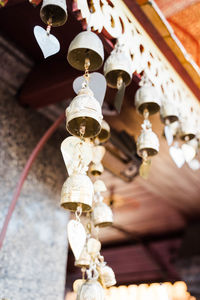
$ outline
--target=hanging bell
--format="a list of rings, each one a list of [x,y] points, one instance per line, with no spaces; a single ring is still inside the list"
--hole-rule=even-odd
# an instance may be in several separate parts
[[[54,27],[56,27],[64,25],[67,20],[67,11],[66,0],[43,0],[43,3],[40,12],[40,16],[42,20],[45,24],[50,25]]]
[[[160,109],[161,102],[158,94],[156,88],[152,85],[150,81],[147,77],[146,74],[144,74],[140,83],[141,86],[137,91],[135,95],[135,101],[136,109],[137,109],[139,113],[143,115],[144,111],[147,109],[150,115],[157,113]]]
[[[108,123],[104,120],[102,120],[101,126],[101,130],[97,137],[95,138],[98,139],[99,143],[103,143],[107,141],[110,137],[110,127]]]
[[[163,103],[160,109],[160,113],[161,119],[162,122],[167,125],[172,123],[178,121],[179,118],[178,113],[176,106],[172,103],[171,102],[167,102],[163,101]]]
[[[105,300],[105,297],[104,290],[100,283],[95,279],[89,279],[91,280],[87,280],[84,284],[80,285],[82,286],[78,289],[77,296],[76,300]]]
[[[93,93],[87,85],[81,89],[76,97],[72,101],[66,110],[67,130],[73,135],[77,136],[90,137],[94,137],[100,132],[101,128],[101,123],[103,118],[100,105],[98,101],[94,98]]]
[[[101,249],[101,244],[97,239],[93,238],[89,238],[87,242],[87,250],[90,256],[91,255],[93,257],[97,256]]]
[[[118,89],[118,91],[115,97],[114,104],[114,105],[119,114],[120,113],[124,97],[125,91],[125,87],[130,84],[132,77],[132,68],[131,70],[132,62],[130,56],[125,48],[125,44],[120,44],[119,41],[118,41],[110,55],[106,61],[104,65],[104,74],[106,78],[108,86]]]
[[[132,72],[131,68],[132,62],[130,56],[123,51],[123,49],[122,45],[117,44],[116,47],[111,53],[104,65],[104,75],[106,78],[108,86],[112,88],[117,88],[117,84],[120,77],[121,77],[126,86],[130,84],[132,77]]]
[[[180,138],[185,141],[187,141],[192,140],[195,136],[197,132],[197,128],[196,128],[194,119],[190,118],[191,119],[187,118],[183,118],[180,122]]]
[[[68,177],[68,178],[63,185],[61,193],[61,207],[72,211],[76,211],[78,206],[82,206],[82,211],[90,211],[92,206],[93,197],[94,191],[93,185],[90,179],[87,175],[83,174],[74,174]]]
[[[108,205],[101,201],[99,201],[94,204],[92,214],[91,214],[94,225],[94,226],[103,227],[111,226],[113,223],[113,214],[111,209]]]
[[[104,52],[103,45],[99,37],[94,33],[90,31],[84,31],[80,33],[72,40],[72,41],[69,47],[68,52],[67,58],[70,65],[76,69],[84,71],[85,69],[85,59],[89,59],[90,63],[89,70],[92,71],[99,69],[102,66],[104,58]]]
[[[137,143],[137,152],[139,156],[143,157],[144,153],[146,153],[148,157],[151,156],[153,156],[157,154],[159,150],[159,141],[157,135],[153,132],[151,128],[144,130],[142,130],[142,132],[138,138]]]
[[[116,284],[116,280],[115,275],[111,267],[110,267],[106,265],[105,265],[100,268],[100,280],[102,283],[102,285],[106,287],[107,288],[108,288]]]
[[[97,193],[106,192],[107,190],[105,183],[101,180],[96,180],[94,183],[94,192]]]
[[[81,254],[78,260],[75,261],[75,265],[76,267],[85,268],[89,268],[91,261],[91,257],[88,253],[86,245],[85,245]]]
[[[78,279],[74,281],[73,285],[73,289],[74,293],[78,293],[78,291],[79,291],[81,287],[86,281],[85,279]]]
[[[92,176],[99,176],[103,173],[104,169],[103,165],[101,164],[103,163],[99,163],[95,164],[97,163],[92,163],[90,166],[89,171]]]

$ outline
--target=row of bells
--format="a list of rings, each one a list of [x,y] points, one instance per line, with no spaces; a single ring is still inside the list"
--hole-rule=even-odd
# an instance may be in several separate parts
[[[85,31],[80,33],[74,38],[69,47],[68,52],[67,58],[70,65],[76,69],[84,71],[84,67],[86,56],[90,61],[89,71],[93,71],[98,69],[102,66],[104,59],[104,52],[103,45],[101,41],[95,33],[89,31]],[[120,75],[127,86],[130,82],[132,77],[131,64],[131,59],[122,51],[118,51],[110,55],[106,62],[104,66],[104,73],[107,80],[109,86],[117,88],[117,80]],[[41,8],[40,13],[41,18],[45,24],[49,24],[51,21],[51,25],[55,27],[64,25],[67,19],[67,13],[66,0],[43,0],[43,4]]]
[[[73,135],[80,136],[81,132],[80,128],[85,127],[84,137],[94,137],[98,135],[101,129],[102,115],[101,110],[101,106],[94,96],[89,87],[83,87],[72,101],[66,111],[67,125],[67,130]],[[104,57],[104,51],[102,42],[95,33],[89,31],[85,31],[80,33],[74,38],[69,47],[67,58],[70,65],[76,69],[81,70],[85,70],[85,63],[86,57],[90,62],[89,70],[92,71],[99,69],[103,63]],[[113,63],[112,53],[104,65],[104,73],[109,86],[117,87],[117,79],[120,75],[126,83],[131,81],[130,61],[124,60],[123,53],[123,52],[116,54],[116,58]]]
[[[146,109],[150,115],[157,113],[160,109],[160,114],[162,122],[166,125],[173,124],[179,120],[179,116],[177,108],[171,103],[166,100],[164,100],[161,106],[161,101],[158,95],[155,87],[147,85],[144,85],[138,89],[135,95],[135,103],[137,111],[142,115]],[[137,141],[137,149],[138,155],[142,157],[145,151],[149,157],[157,154],[159,150],[159,141],[157,135],[150,129],[146,130],[143,130]],[[195,124],[191,119],[187,118],[179,122],[178,135],[182,140],[188,141],[193,139],[196,135],[197,128],[196,128]]]
[[[102,121],[101,107],[97,100],[95,99],[91,90],[87,87],[81,89],[76,97],[72,101],[66,112],[67,120],[67,128],[70,133],[74,135],[80,136],[80,128],[83,124],[86,129],[84,136],[89,137],[95,136],[101,131],[101,119]],[[97,62],[96,66],[93,63],[91,69],[97,69],[100,65],[99,61],[103,62],[103,47],[100,47],[101,42],[97,35],[92,32],[85,31],[76,36],[69,47],[68,58],[69,63],[75,68],[83,70],[84,68],[84,63],[86,56],[85,50],[91,62]],[[137,90],[135,97],[135,101],[136,107],[139,113],[143,114],[144,110],[147,109],[151,115],[159,111],[160,109],[161,119],[164,123],[171,123],[178,120],[178,112],[175,106],[165,100],[161,106],[161,101],[154,86],[144,85]],[[113,87],[117,87],[117,78],[121,76],[126,85],[130,83],[132,75],[130,68],[130,61],[127,59],[120,59],[120,55],[123,57],[124,53],[120,51],[110,55],[104,65],[104,72],[109,86]],[[184,122],[181,128],[180,136],[183,140],[187,138],[192,139],[195,134],[195,128],[191,126],[191,122]],[[91,39],[90,49],[88,51],[88,40]],[[96,60],[96,55],[99,55],[100,60]]]
[[[95,226],[103,227],[112,225],[113,221],[113,216],[112,211],[108,205],[103,202],[98,201],[93,204],[94,196],[94,187],[92,182],[90,178],[85,174],[73,174],[67,178],[67,179],[64,183],[61,192],[61,207],[68,210],[72,211],[76,211],[78,206],[81,206],[83,212],[88,212],[92,210],[92,220]]]
[[[81,90],[77,97],[75,97],[66,113],[67,115],[67,128],[71,134],[80,136],[80,125],[85,124],[86,128],[84,137],[90,137],[95,136],[100,132],[102,116],[100,105],[89,90]],[[89,71],[93,71],[98,69],[102,66],[104,58],[104,52],[102,43],[98,36],[94,33],[89,31],[85,31],[80,33],[74,38],[69,47],[67,58],[70,65],[79,70],[84,70],[85,60],[87,57],[90,61]],[[164,101],[163,106],[153,86],[147,86],[143,85],[136,93],[135,98],[136,109],[141,113],[143,113],[144,109],[148,109],[150,115],[156,113],[161,108],[161,121],[171,123],[178,120],[178,113],[176,108],[170,103]],[[113,51],[104,64],[104,72],[107,82],[110,87],[116,88],[118,78],[121,77],[126,85],[130,83],[132,78],[131,61],[130,57],[122,51]],[[67,21],[67,13],[66,0],[43,0],[43,4],[40,13],[42,19],[47,25],[50,19],[53,26],[61,26]],[[194,138],[196,131],[195,126],[192,126],[190,120],[181,123],[180,137],[184,140]]]

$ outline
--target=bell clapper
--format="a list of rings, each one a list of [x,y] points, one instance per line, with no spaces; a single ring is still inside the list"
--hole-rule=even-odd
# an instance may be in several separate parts
[[[184,139],[186,143],[187,142],[190,140],[188,135],[186,135]]]
[[[83,141],[84,141],[84,137],[86,129],[86,127],[85,123],[81,123],[80,126],[79,131],[80,135],[80,139]]]
[[[144,120],[148,120],[149,116],[149,112],[147,108],[145,108],[143,112],[143,114]]]
[[[48,37],[50,34],[50,33],[52,25],[52,20],[51,17],[48,21],[48,24],[46,30]]]
[[[86,81],[87,86],[89,82],[89,72],[90,62],[89,58],[85,58],[85,62],[84,67],[85,70],[84,77]]]
[[[117,89],[119,90],[121,87],[123,83],[123,79],[122,76],[119,76],[117,79]]]

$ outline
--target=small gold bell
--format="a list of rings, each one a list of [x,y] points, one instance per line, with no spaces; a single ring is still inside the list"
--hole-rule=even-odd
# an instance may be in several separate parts
[[[93,93],[87,85],[81,89],[76,97],[72,101],[66,110],[67,130],[73,135],[77,136],[90,137],[94,137],[100,132],[101,128],[101,123],[103,118],[100,105],[98,101],[94,98]]]
[[[161,119],[162,122],[167,125],[174,122],[178,121],[179,118],[177,109],[174,104],[166,101],[163,101],[163,103],[160,109],[160,113]]]
[[[101,162],[105,153],[105,147],[100,145],[94,145],[93,150],[93,154],[92,163],[89,170],[91,175],[96,176],[98,176],[102,174],[104,170],[103,166]]]
[[[92,71],[99,69],[102,66],[104,58],[104,52],[103,45],[99,37],[94,33],[90,31],[84,31],[80,33],[72,40],[72,41],[69,47],[68,52],[67,58],[70,65],[76,69],[84,71],[85,69],[85,59],[89,59],[90,63],[89,70]]]
[[[83,268],[81,267],[88,268],[89,268],[91,260],[91,258],[89,254],[88,253],[87,248],[88,247],[84,246],[83,250],[78,260],[75,261],[75,266],[78,267]]]
[[[195,125],[194,119],[190,118],[192,119],[187,118],[183,118],[180,122],[180,138],[185,141],[187,141],[192,140],[195,136],[197,132],[197,129]]]
[[[107,141],[110,137],[110,127],[108,123],[104,120],[102,120],[101,126],[101,130],[97,137],[95,138],[98,139],[99,143],[103,143]]]
[[[94,183],[94,189],[95,193],[99,193],[107,191],[107,189],[104,182],[101,180],[96,180]]]
[[[108,288],[116,284],[116,280],[115,275],[111,267],[110,267],[106,265],[104,265],[104,266],[100,268],[100,280],[105,287]]]
[[[137,91],[135,95],[135,102],[136,108],[140,114],[143,114],[145,110],[146,109],[147,109],[150,115],[157,113],[160,109],[160,104],[161,102],[159,96],[155,87],[154,87],[146,76],[144,73],[140,85],[142,85]]]
[[[153,132],[151,128],[144,130],[142,130],[142,132],[138,138],[137,143],[137,152],[139,156],[143,157],[144,155],[145,152],[149,158],[150,155],[151,156],[153,156],[157,154],[159,150],[159,141],[157,135]]]
[[[101,249],[101,244],[97,239],[93,238],[89,238],[87,242],[87,250],[90,256],[91,255],[93,257],[97,256]]]
[[[78,290],[77,296],[76,300],[105,300],[105,297],[104,290],[100,283],[95,279],[92,279],[88,280],[83,284],[81,286]]]
[[[106,78],[108,85],[109,86],[113,88],[117,88],[118,81],[119,77],[121,77],[126,86],[131,82],[132,77],[132,73],[131,66],[132,62],[130,56],[124,51],[124,47],[118,43],[117,43],[114,49],[106,61],[104,65],[104,74]]]
[[[113,221],[113,214],[111,209],[108,205],[101,201],[99,201],[94,204],[92,214],[92,219],[95,226],[103,227],[110,226],[112,225]]]
[[[80,206],[82,207],[82,211],[87,211],[91,210],[93,198],[94,190],[93,185],[90,179],[87,175],[83,174],[74,174],[69,177],[68,178],[63,185],[61,193],[61,207],[72,211],[76,211],[77,207]]]
[[[50,25],[54,27],[56,27],[64,25],[67,20],[67,11],[66,0],[43,0],[43,3],[40,12],[40,16],[42,20],[45,24]]]
[[[97,163],[96,165],[96,163],[92,163],[90,166],[89,171],[92,176],[99,176],[103,173],[104,169],[103,165],[101,163]]]
[[[86,281],[85,279],[78,279],[74,281],[73,286],[73,290],[76,294],[78,291],[81,287]]]
[[[125,43],[122,43],[118,41],[114,49],[111,53],[104,65],[104,74],[106,78],[108,86],[115,88],[118,90],[115,97],[114,104],[114,105],[119,114],[120,113],[125,93],[125,87],[130,84],[132,77],[132,62],[129,54],[126,48]]]

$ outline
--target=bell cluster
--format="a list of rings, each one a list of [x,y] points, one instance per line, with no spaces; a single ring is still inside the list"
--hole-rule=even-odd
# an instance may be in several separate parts
[[[104,51],[102,43],[98,36],[94,32],[85,31],[78,34],[70,44],[67,57],[68,61],[73,68],[84,71],[82,83],[77,95],[66,109],[66,129],[72,135],[64,140],[61,145],[61,150],[66,167],[69,175],[62,188],[61,195],[61,207],[75,213],[75,220],[71,220],[68,224],[68,237],[70,246],[75,257],[75,266],[81,268],[82,274],[82,279],[79,279],[74,282],[73,288],[77,295],[77,300],[90,299],[105,299],[104,289],[112,286],[116,284],[115,276],[113,271],[106,263],[103,256],[100,254],[101,244],[98,238],[99,229],[103,227],[111,226],[113,222],[113,214],[111,208],[104,202],[102,194],[106,191],[106,187],[103,181],[98,178],[104,171],[102,160],[105,153],[105,147],[101,144],[108,140],[110,136],[110,128],[107,122],[103,119],[101,106],[90,87],[90,75],[89,71],[93,71],[99,69],[103,63],[104,55]]]
[[[159,149],[159,141],[156,135],[152,130],[148,116],[152,115],[159,111],[161,120],[164,124],[164,134],[170,147],[170,154],[178,167],[181,167],[186,161],[193,170],[200,168],[200,163],[195,158],[199,145],[200,136],[199,131],[199,122],[195,108],[191,107],[191,102],[181,101],[181,91],[176,92],[173,86],[168,85],[168,79],[163,83],[165,88],[158,86],[147,67],[142,67],[138,72],[142,75],[139,88],[135,96],[135,104],[138,112],[146,116],[142,128],[141,134],[138,139],[137,146],[138,155],[143,159],[142,169],[140,173],[145,179],[148,172],[148,167],[150,164],[150,158],[158,153]],[[67,119],[67,129],[72,135],[79,136],[83,135],[85,138],[89,138],[100,133],[102,120],[101,105],[100,101],[95,98],[93,92],[86,83],[80,90],[66,111]],[[130,54],[130,46],[122,34],[118,39],[113,50],[105,62],[103,70],[106,81],[109,87],[117,89],[114,105],[117,111],[120,112],[123,101],[126,86],[128,86],[132,80],[133,64]],[[104,59],[104,51],[102,43],[96,34],[89,30],[80,33],[74,38],[69,47],[67,58],[70,65],[78,70],[85,70],[86,58],[89,62],[88,71],[94,71],[98,69],[102,66]],[[40,17],[47,26],[47,33],[49,33],[51,26],[55,27],[64,25],[67,19],[67,11],[66,0],[44,0],[40,12]],[[178,151],[182,159],[181,164],[176,158]],[[36,5],[42,1],[32,0],[31,2]],[[84,123],[82,116],[85,116]],[[82,131],[79,130],[82,125]]]
[[[187,118],[188,112],[188,108],[186,107],[182,109],[182,113],[178,111],[176,104],[169,100],[160,96],[155,87],[144,71],[140,82],[140,86],[135,95],[135,103],[137,111],[144,116],[144,122],[142,125],[142,131],[137,142],[137,154],[143,158],[143,163],[140,170],[140,175],[147,179],[149,170],[144,166],[148,164],[148,158],[157,154],[159,150],[159,142],[158,138],[151,128],[151,124],[148,119],[149,115],[152,115],[160,111],[160,117],[161,121],[164,125],[164,132],[167,142],[170,147],[169,152],[173,160],[179,169],[186,161],[191,169],[196,170],[200,168],[200,163],[195,158],[198,152],[199,144],[199,137],[197,133],[197,123],[195,117],[192,117],[193,110],[191,110],[191,118]]]

